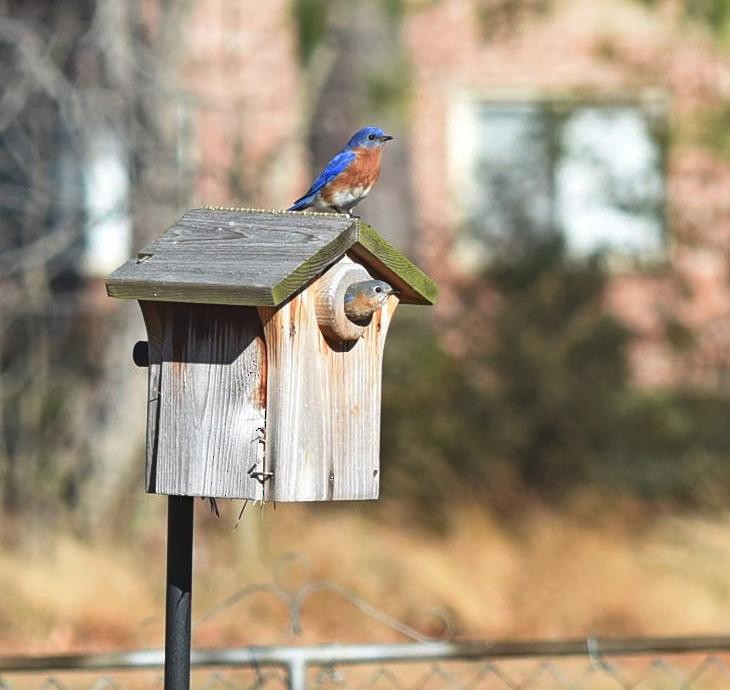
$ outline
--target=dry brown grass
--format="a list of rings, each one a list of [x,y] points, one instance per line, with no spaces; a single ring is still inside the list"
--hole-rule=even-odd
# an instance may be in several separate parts
[[[276,511],[249,510],[240,529],[233,531],[237,508],[231,505],[221,522],[206,514],[201,504],[197,518],[194,597],[196,618],[237,590],[256,583],[271,581],[274,570],[283,586],[294,591],[306,581],[324,579],[338,582],[394,617],[429,634],[439,634],[440,622],[427,612],[435,605],[449,610],[460,637],[487,638],[724,633],[730,614],[730,516],[702,517],[657,516],[614,503],[588,501],[562,513],[534,507],[507,527],[479,507],[454,507],[452,529],[443,537],[412,529],[406,520],[375,521],[388,510],[379,504],[357,511],[328,507],[279,506]],[[0,555],[0,652],[18,652],[124,648],[161,644],[164,565],[164,502],[159,501],[143,537],[113,546],[83,544],[67,536],[50,537],[42,548],[24,547]],[[254,594],[195,628],[195,644],[203,646],[288,642],[286,607],[268,594]],[[401,639],[397,633],[368,618],[333,593],[313,594],[304,605],[304,641],[384,641]],[[282,556],[293,551],[303,558],[281,561]]]

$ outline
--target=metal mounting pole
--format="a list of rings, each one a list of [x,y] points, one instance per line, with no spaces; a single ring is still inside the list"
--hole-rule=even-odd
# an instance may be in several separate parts
[[[189,496],[170,496],[168,498],[166,598],[164,690],[190,690],[191,613],[192,564],[193,548],[193,512],[194,498]]]

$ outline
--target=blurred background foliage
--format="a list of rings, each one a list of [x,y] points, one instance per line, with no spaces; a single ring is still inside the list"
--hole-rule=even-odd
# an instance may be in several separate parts
[[[730,482],[730,435],[727,431],[728,396],[687,387],[659,392],[643,390],[632,384],[626,353],[632,335],[629,329],[602,307],[608,274],[600,254],[581,260],[570,259],[559,236],[543,241],[535,240],[518,253],[498,256],[483,273],[459,288],[457,317],[439,325],[430,314],[413,311],[400,315],[393,326],[385,359],[383,417],[384,488],[387,496],[408,502],[425,523],[447,528],[454,502],[477,500],[509,519],[536,500],[559,505],[591,487],[601,487],[609,496],[628,496],[677,509],[719,510],[727,506]],[[457,335],[466,349],[450,349],[446,334]],[[686,347],[687,332],[678,326],[677,347]]]
[[[329,158],[360,122],[376,121],[397,137],[386,158],[382,182],[362,213],[404,251],[438,273],[446,305],[436,310],[399,309],[386,350],[383,404],[383,494],[408,509],[430,528],[448,528],[452,502],[466,498],[510,518],[525,500],[559,505],[588,488],[687,509],[727,509],[730,438],[725,421],[729,387],[695,387],[684,381],[663,389],[636,386],[630,353],[638,334],[606,306],[611,284],[621,270],[663,274],[678,292],[685,288],[669,257],[621,263],[601,248],[575,253],[561,231],[556,196],[563,157],[599,172],[604,205],[662,230],[650,242],[670,245],[693,231],[697,205],[707,206],[692,189],[657,186],[642,197],[622,188],[600,150],[581,150],[585,133],[635,131],[654,147],[649,167],[657,177],[675,173],[670,147],[703,148],[712,158],[699,172],[700,186],[726,194],[714,174],[730,156],[727,101],[691,96],[674,119],[649,117],[629,96],[598,118],[594,105],[605,106],[605,93],[570,83],[571,99],[536,98],[533,103],[482,104],[481,123],[490,126],[512,116],[503,134],[523,137],[520,144],[484,149],[476,202],[456,225],[455,234],[482,243],[488,257],[473,270],[451,275],[441,249],[429,246],[447,231],[417,199],[413,151],[444,154],[439,174],[447,175],[446,144],[432,133],[448,119],[429,99],[460,88],[433,78],[447,41],[432,27],[425,50],[413,23],[417,14],[448,7],[447,0],[383,0],[371,3],[292,0],[283,4],[282,16],[300,95],[278,110],[297,112],[280,144],[260,154],[264,117],[235,131],[238,138],[215,140],[225,123],[243,121],[259,102],[261,73],[248,76],[251,91],[225,101],[255,51],[235,35],[211,38],[205,14],[191,22],[195,2],[130,3],[94,0],[73,4],[0,0],[0,71],[5,85],[0,116],[0,500],[2,510],[44,530],[50,518],[88,535],[112,515],[139,511],[143,435],[129,405],[142,406],[144,382],[129,374],[129,344],[142,331],[135,305],[109,305],[100,286],[105,267],[89,272],[79,259],[88,250],[95,226],[122,216],[131,229],[131,252],[200,200],[253,205],[284,204],[294,187],[293,160],[308,161],[298,185]],[[482,45],[517,45],[521,30],[547,21],[565,4],[554,0],[476,0],[464,9]],[[679,92],[689,78],[663,84],[665,66],[640,53],[642,38],[627,43],[610,25],[600,30],[586,52],[629,73],[627,92],[656,84]],[[658,14],[668,6],[718,43],[728,39],[730,0],[626,0],[630,6]],[[94,166],[112,159],[124,168],[129,194],[100,213],[90,205]],[[696,340],[685,316],[669,309],[659,317],[663,340],[676,356],[691,356]],[[201,68],[203,86],[185,83],[185,69],[193,71],[183,36],[201,52],[218,45],[220,75]],[[201,151],[219,149],[224,164],[205,170]],[[424,141],[411,139],[420,109],[427,112]],[[418,50],[437,56],[425,67],[415,64]],[[273,19],[260,42],[273,43]],[[201,122],[200,141],[190,133]]]
[[[726,0],[680,0],[678,5],[683,16],[690,21],[696,22],[707,28],[719,39],[723,41],[730,40],[730,2]],[[637,0],[648,6],[655,8],[661,5],[661,0]]]

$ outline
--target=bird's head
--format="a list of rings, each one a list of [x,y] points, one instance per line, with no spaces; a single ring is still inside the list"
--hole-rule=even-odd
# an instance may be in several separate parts
[[[374,126],[369,126],[361,129],[354,134],[349,141],[346,147],[347,149],[360,148],[378,148],[384,146],[385,143],[394,138],[384,133],[382,129]]]
[[[374,311],[380,308],[386,301],[390,295],[395,293],[394,289],[385,281],[372,279],[355,283],[349,286],[345,294],[345,302],[346,304],[355,300],[356,298],[364,300]]]

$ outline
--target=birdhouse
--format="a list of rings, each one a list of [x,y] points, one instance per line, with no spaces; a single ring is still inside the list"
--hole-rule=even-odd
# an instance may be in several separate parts
[[[345,215],[204,208],[192,210],[134,258],[118,268],[106,279],[109,296],[139,300],[148,336],[148,387],[146,457],[146,491],[159,494],[287,501],[376,499],[379,491],[379,449],[382,355],[388,328],[398,303],[433,304],[436,293],[434,282],[362,221]],[[352,322],[344,312],[344,294],[353,283],[379,278],[397,290],[367,322]]]

